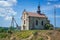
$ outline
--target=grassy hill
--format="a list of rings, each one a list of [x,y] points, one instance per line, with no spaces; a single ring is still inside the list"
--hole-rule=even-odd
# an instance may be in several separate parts
[[[6,33],[0,33],[0,40],[60,40],[60,32],[55,30],[27,30],[23,31],[13,31],[13,33],[12,34]]]

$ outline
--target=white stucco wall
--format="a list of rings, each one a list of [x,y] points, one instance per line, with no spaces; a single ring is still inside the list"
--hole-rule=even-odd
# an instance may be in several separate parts
[[[23,28],[23,24],[25,27],[25,30],[30,30],[29,29],[29,19],[27,13],[26,15],[26,11],[22,16],[22,21],[21,30],[24,30]],[[24,25],[24,20],[25,20],[25,24]]]

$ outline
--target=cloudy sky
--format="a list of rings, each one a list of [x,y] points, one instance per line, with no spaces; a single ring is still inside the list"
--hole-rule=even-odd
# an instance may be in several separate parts
[[[54,25],[54,7],[57,7],[55,8],[56,10],[56,27],[60,27],[59,23],[60,25],[60,0],[0,0],[0,26],[5,27],[9,27],[11,24],[11,19],[12,17],[10,16],[14,15],[15,19],[20,27],[21,23],[21,18],[23,10],[26,9],[26,11],[31,12],[36,12],[37,11],[37,7],[40,1],[41,11],[41,13],[47,14],[46,15],[50,21],[50,23]]]

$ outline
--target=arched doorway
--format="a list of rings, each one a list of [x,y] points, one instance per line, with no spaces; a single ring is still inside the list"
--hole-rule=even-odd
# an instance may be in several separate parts
[[[23,24],[23,30],[25,30],[25,26]]]

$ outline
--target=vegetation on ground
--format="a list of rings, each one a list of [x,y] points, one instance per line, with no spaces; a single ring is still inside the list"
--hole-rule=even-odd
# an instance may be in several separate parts
[[[11,38],[15,40],[20,40],[29,38],[32,40],[47,40],[51,38],[51,40],[58,40],[60,39],[59,36],[60,38],[60,30],[26,30],[22,31],[18,30],[7,30],[3,28],[0,28],[0,39],[3,40],[10,40]],[[30,36],[32,37],[30,38],[30,37]],[[34,36],[32,36],[31,35],[32,35]],[[57,37],[58,38],[56,38],[56,37]],[[55,38],[55,39],[54,39],[54,38]]]

